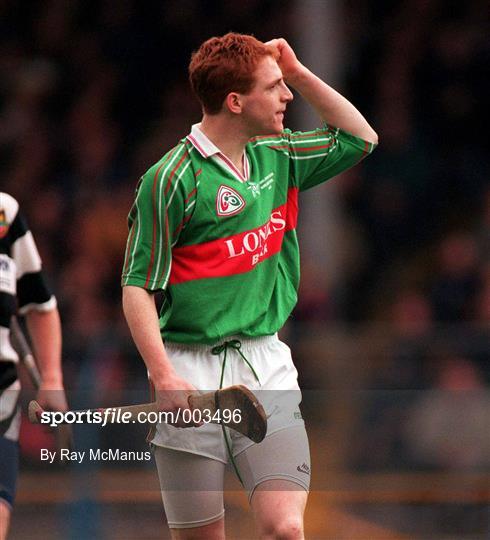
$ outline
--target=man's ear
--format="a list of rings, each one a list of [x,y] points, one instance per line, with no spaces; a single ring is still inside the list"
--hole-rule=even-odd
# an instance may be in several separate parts
[[[239,114],[242,112],[242,108],[243,104],[240,94],[232,92],[226,96],[225,103],[229,111],[235,114]]]

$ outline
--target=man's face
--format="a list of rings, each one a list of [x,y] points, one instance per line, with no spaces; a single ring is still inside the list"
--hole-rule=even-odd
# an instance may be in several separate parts
[[[241,96],[243,105],[242,110],[242,115],[250,136],[273,134],[281,132],[284,128],[283,124],[284,114],[287,104],[293,99],[293,95],[284,82],[282,73],[276,61],[270,56],[265,56],[257,67],[254,76],[255,82],[250,93]]]

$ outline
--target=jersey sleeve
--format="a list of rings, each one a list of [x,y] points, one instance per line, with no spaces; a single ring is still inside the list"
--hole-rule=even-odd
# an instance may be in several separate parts
[[[133,285],[152,291],[165,290],[169,279],[172,261],[172,248],[178,240],[181,233],[192,215],[195,199],[195,192],[189,180],[194,178],[184,173],[188,168],[188,154],[185,148],[176,151],[151,168],[140,180],[137,187],[135,201],[128,217],[129,230],[122,276],[122,286]]]
[[[293,132],[286,130],[284,134],[286,144],[280,144],[276,149],[287,153],[290,160],[293,186],[298,188],[302,191],[322,183],[355,165],[374,150],[375,145],[338,128],[334,128],[325,124],[322,128],[307,132]]]
[[[56,300],[45,280],[42,270],[42,262],[33,237],[26,220],[17,205],[17,210],[9,227],[8,235],[11,257],[15,264],[16,291],[18,312],[23,315],[31,310],[48,311],[56,307]]]

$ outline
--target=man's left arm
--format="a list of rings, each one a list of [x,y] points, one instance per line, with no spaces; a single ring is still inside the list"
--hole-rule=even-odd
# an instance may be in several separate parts
[[[286,40],[280,38],[269,41],[267,45],[276,50],[278,55],[277,62],[282,71],[285,82],[295,89],[317,112],[322,119],[329,125],[339,128],[372,144],[377,144],[378,136],[360,112],[348,100],[318,77],[299,61]]]
[[[27,326],[32,343],[36,360],[38,365],[41,377],[41,382],[37,398],[42,406],[56,410],[66,410],[67,406],[63,383],[61,359],[62,339],[60,319],[58,309],[55,307],[46,311],[32,309],[25,314]]]
[[[28,330],[33,346],[35,355],[40,372],[43,386],[48,387],[62,387],[63,383],[61,365],[61,327],[58,309],[56,308],[47,311],[42,311],[34,309],[27,312],[25,316]]]

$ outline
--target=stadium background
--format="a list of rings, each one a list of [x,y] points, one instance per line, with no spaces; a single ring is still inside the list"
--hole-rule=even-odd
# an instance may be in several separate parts
[[[490,535],[490,374],[489,345],[490,296],[489,73],[488,5],[486,1],[396,0],[225,1],[167,0],[161,2],[50,0],[39,2],[3,0],[0,5],[0,187],[19,199],[28,217],[59,304],[63,322],[65,375],[71,405],[88,406],[147,401],[146,376],[122,317],[119,280],[126,235],[126,219],[138,177],[199,120],[200,111],[188,88],[186,70],[190,54],[205,38],[231,30],[252,33],[263,40],[282,35],[357,105],[380,135],[380,148],[365,162],[304,199],[302,283],[298,305],[284,332],[291,344],[305,392],[304,410],[311,436],[313,460],[313,490],[306,518],[307,538],[364,539],[386,538],[483,539]],[[39,447],[54,445],[52,437],[25,423],[22,436],[22,471],[10,538],[165,538],[164,519],[152,464],[123,464],[61,468],[39,464]],[[117,427],[104,430],[88,427],[76,430],[78,444],[101,448],[144,449],[144,430]],[[236,481],[229,479],[228,537],[252,538],[251,519]],[[292,128],[310,127],[299,104],[293,104],[285,122]],[[26,379],[24,402],[32,395]],[[332,209],[327,220],[321,209]]]

